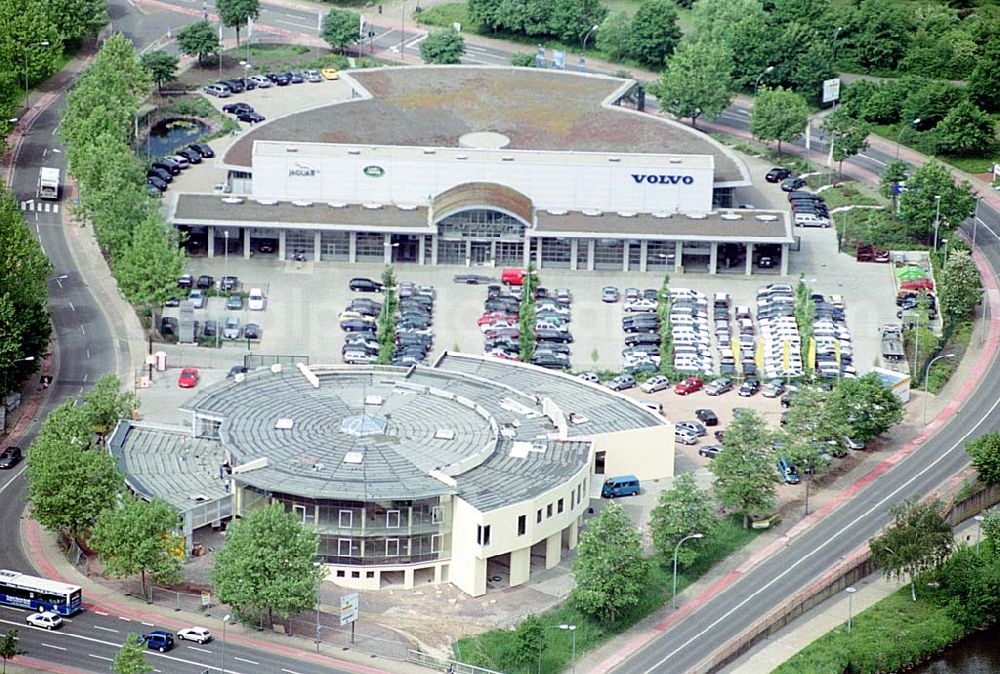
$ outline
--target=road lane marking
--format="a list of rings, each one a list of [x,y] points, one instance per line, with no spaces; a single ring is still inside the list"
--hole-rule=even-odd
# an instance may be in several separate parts
[[[142,625],[151,627],[155,627],[155,624],[153,623],[145,622],[141,622]]]
[[[120,633],[119,630],[102,626],[94,626],[94,629],[110,632],[115,633]]]
[[[118,619],[127,622],[131,622],[131,619],[123,616],[118,616]]]
[[[69,303],[70,309],[74,312],[76,311],[75,306],[71,300]]]
[[[27,464],[25,463],[9,480],[0,487],[0,495],[26,470]]]
[[[859,154],[859,157],[872,161],[878,164],[883,167],[887,165],[887,162],[881,160],[866,154]]]
[[[213,651],[206,649],[194,646],[188,646],[188,648],[194,650],[205,653],[211,654]]]
[[[302,674],[294,670],[286,669],[287,668],[282,668],[281,670],[282,672],[286,672],[288,674]]]
[[[96,611],[96,609],[94,612],[97,615],[106,616],[110,615],[108,613],[100,611]]]
[[[887,503],[893,499],[903,490],[932,470],[942,461],[959,447],[964,447],[965,442],[1000,406],[999,398],[959,440],[903,483],[837,531],[832,533],[813,550],[802,555],[785,569],[718,618],[706,627],[660,659],[651,668],[644,670],[643,674],[651,674],[684,649],[709,634],[716,626],[759,596],[769,592],[770,588],[782,581],[786,575],[831,544],[846,532],[852,529],[861,521],[877,511],[884,510]],[[721,593],[712,599],[722,596]]]
[[[106,661],[111,662],[113,662],[113,659],[111,658],[106,657],[93,654],[88,654],[88,658],[89,657]]]
[[[43,641],[42,645],[48,648],[64,651],[65,651],[69,650],[67,648],[51,644],[45,643]]]
[[[85,329],[83,325],[80,326],[81,331],[85,336],[86,334]]]
[[[259,665],[261,663],[254,661],[250,660],[236,656],[233,656],[233,659],[236,660],[248,663],[249,664],[255,665]]]

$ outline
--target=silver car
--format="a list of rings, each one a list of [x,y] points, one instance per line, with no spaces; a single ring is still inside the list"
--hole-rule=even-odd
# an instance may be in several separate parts
[[[241,332],[241,326],[240,319],[235,316],[229,316],[226,320],[223,330],[223,339],[235,340],[240,338]]]

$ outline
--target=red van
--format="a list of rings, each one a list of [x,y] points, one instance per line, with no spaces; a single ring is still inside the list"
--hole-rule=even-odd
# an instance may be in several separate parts
[[[501,278],[502,283],[513,285],[522,285],[527,272],[524,268],[503,268]]]

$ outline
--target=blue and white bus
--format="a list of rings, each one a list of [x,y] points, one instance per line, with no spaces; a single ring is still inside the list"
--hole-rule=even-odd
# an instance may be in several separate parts
[[[64,616],[72,615],[82,610],[82,593],[80,587],[73,585],[27,575],[16,571],[0,570],[0,603],[41,611],[52,611]]]

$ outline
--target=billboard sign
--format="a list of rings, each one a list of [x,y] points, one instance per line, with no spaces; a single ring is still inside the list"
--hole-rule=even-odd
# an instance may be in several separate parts
[[[832,78],[824,81],[822,99],[823,103],[829,103],[839,100],[840,90],[840,78]]]

